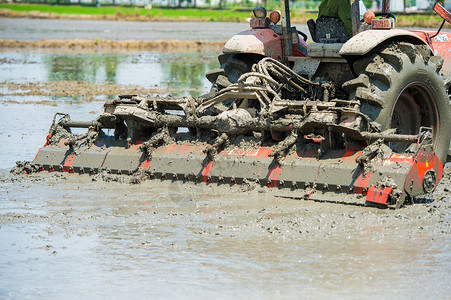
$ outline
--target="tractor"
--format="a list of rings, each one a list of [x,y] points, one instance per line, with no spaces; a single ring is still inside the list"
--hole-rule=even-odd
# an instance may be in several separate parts
[[[445,20],[436,32],[395,29],[396,17],[389,10],[389,1],[385,0],[382,13],[368,13],[361,3],[351,0],[349,13],[352,19],[352,35],[341,19],[334,16],[322,16],[307,23],[313,43],[307,44],[307,35],[290,26],[289,1],[281,0],[281,11],[274,11],[269,16],[263,7],[256,7],[249,29],[234,36],[226,42],[219,59],[220,67],[205,74],[212,84],[209,92],[196,98],[191,96],[180,98],[138,95],[120,95],[117,99],[107,101],[100,116],[89,122],[73,121],[68,114],[56,113],[44,146],[39,150],[33,163],[38,170],[57,171],[95,174],[101,172],[144,176],[149,179],[203,182],[207,184],[256,184],[280,189],[296,198],[355,203],[397,208],[418,196],[432,193],[442,177],[451,138],[450,129],[451,34],[440,32],[445,22],[451,22],[451,14],[438,4],[433,8]],[[73,134],[70,128],[87,128],[86,134]]]

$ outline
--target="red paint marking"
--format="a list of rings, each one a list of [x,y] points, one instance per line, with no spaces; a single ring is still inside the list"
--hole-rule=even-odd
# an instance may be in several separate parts
[[[166,152],[176,153],[180,153],[181,147],[182,146],[175,144],[173,144],[168,146],[165,149]]]
[[[362,171],[355,181],[353,186],[355,190],[356,193],[363,194],[364,191],[363,190],[364,188],[368,188],[369,184],[371,178],[373,173],[371,172],[369,172],[364,178],[363,175],[363,171]]]
[[[182,145],[178,153],[183,154],[187,153],[192,147],[193,146],[185,144],[183,145]]]
[[[443,166],[441,162],[437,157],[435,154],[431,157],[432,156],[426,156],[418,155],[417,160],[418,174],[423,178],[426,172],[431,169],[437,170],[438,168],[438,173],[436,170],[436,174],[437,172],[439,180],[442,176],[442,172]]]
[[[229,152],[228,151],[224,151],[224,150],[220,152],[219,153],[219,154],[225,156],[229,156]]]
[[[394,153],[386,160],[392,162],[405,163],[409,166],[413,164],[414,160],[413,156],[407,156],[395,153]]]
[[[317,181],[321,170],[321,168],[323,164],[321,162],[318,167],[316,176],[315,181],[315,185]]]
[[[261,158],[265,158],[269,157],[269,155],[273,150],[273,148],[271,147],[259,147],[258,151],[256,155],[256,157]]]
[[[375,195],[375,191],[376,189],[374,185],[370,187],[367,193],[366,200],[367,201],[371,202],[372,200],[373,198],[374,200]]]
[[[389,197],[393,189],[392,187],[380,187],[376,190],[375,186],[372,186],[368,191],[366,198],[366,201],[369,202],[381,204],[386,205]]]
[[[438,167],[438,180],[440,180],[443,176],[443,165],[441,161],[437,158],[435,159],[439,162],[436,164],[440,165]],[[437,169],[435,165],[434,164],[434,168],[436,168]],[[438,181],[437,182],[438,184]]]
[[[48,144],[53,134],[53,128],[49,133],[47,137],[46,138],[46,144],[45,142],[44,147],[47,146],[48,146]]]
[[[202,170],[203,182],[207,182],[208,175],[211,169],[213,162],[214,161],[210,161]]]
[[[361,184],[360,186],[364,188],[367,188],[369,185],[369,183],[373,173],[371,172],[369,172],[365,178],[362,178]]]
[[[311,189],[309,193],[304,195],[304,197],[308,198],[307,199],[311,197],[316,191],[315,189]]]
[[[248,150],[245,154],[246,157],[256,157],[258,155],[259,149],[250,149],[252,150]]]
[[[407,175],[404,185],[404,190],[416,193],[423,191],[423,180],[426,172],[430,170],[434,170],[436,174],[436,185],[443,175],[443,165],[441,161],[437,157],[433,151],[430,153],[425,153],[420,150],[418,154],[414,157],[414,161]]]
[[[128,149],[131,151],[136,151],[138,149],[142,142],[140,141],[136,141],[136,144],[131,148]]]
[[[325,139],[321,137],[322,138],[309,138],[305,136],[304,136],[306,140],[307,140],[311,142],[319,145],[320,143],[321,145],[321,141]]]
[[[59,148],[63,148],[65,145],[65,141],[66,143],[67,139],[63,139],[65,140],[60,141],[58,145]]]
[[[267,158],[272,151],[273,151],[273,147],[259,147],[256,149],[246,150],[239,148],[233,148],[232,150],[228,151],[221,151],[220,154],[226,156],[232,156],[230,155],[239,156],[253,157],[260,158]]]
[[[171,145],[170,145],[165,148],[165,151],[169,153],[170,152],[175,148],[177,147],[177,144],[175,143]]]
[[[75,158],[77,156],[74,154],[69,154],[65,161],[63,165],[63,171],[65,172],[69,172],[70,170],[70,166]]]
[[[392,187],[387,187],[383,188],[383,189],[381,193],[380,202],[378,203],[385,204],[386,204],[389,197],[393,189]]]
[[[377,190],[375,194],[376,197],[373,200],[373,202],[377,203],[381,203],[382,201],[382,193],[383,191],[382,187],[378,189]]]
[[[363,151],[347,150],[346,150],[342,158],[343,162],[355,162],[355,160],[362,152]]]
[[[141,163],[140,168],[143,168],[147,170],[148,169],[151,162],[151,161],[146,159],[146,160]]]
[[[356,154],[356,153],[356,151],[352,150],[346,150],[344,156],[343,154],[343,158],[348,157],[350,157]],[[359,153],[360,156],[360,153],[363,151],[360,151],[358,152],[357,153]]]
[[[240,148],[236,147],[238,148],[235,148],[228,153],[229,157],[230,155],[239,156],[243,156],[247,153],[243,150],[245,149]]]
[[[442,162],[440,161],[434,153],[431,157],[431,155],[424,156],[420,155],[418,155],[417,160],[418,174],[422,177],[420,178],[424,178],[424,176],[427,171],[432,169],[436,171],[437,175],[437,180],[436,185],[438,182],[438,180],[440,180],[442,176],[443,166]]]
[[[273,187],[277,187],[276,181],[280,175],[281,169],[280,165],[275,166],[277,167],[272,168],[269,172],[267,176],[267,180],[273,181],[271,183]]]
[[[221,153],[226,156],[230,156],[234,154],[235,148],[229,151],[222,151]]]

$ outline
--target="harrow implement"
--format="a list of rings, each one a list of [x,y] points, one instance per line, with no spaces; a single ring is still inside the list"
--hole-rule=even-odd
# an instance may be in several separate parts
[[[443,164],[435,154],[431,128],[422,128],[417,135],[396,134],[393,128],[382,132],[360,110],[360,101],[336,99],[332,83],[316,83],[303,78],[273,59],[267,58],[254,66],[253,72],[244,74],[237,82],[220,91],[196,98],[190,97],[180,98],[125,95],[104,104],[104,111],[97,119],[88,122],[71,120],[68,114],[55,114],[46,143],[37,153],[34,163],[42,170],[92,174],[105,171],[114,174],[132,174],[143,171],[148,178],[226,184],[242,184],[251,183],[288,190],[303,198],[331,197],[385,206],[400,207],[406,198],[432,192],[442,176]],[[393,152],[391,144],[405,144],[404,151]],[[73,134],[71,128],[87,128],[86,134]]]

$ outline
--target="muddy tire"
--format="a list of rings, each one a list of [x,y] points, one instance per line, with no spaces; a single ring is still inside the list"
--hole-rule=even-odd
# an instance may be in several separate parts
[[[449,100],[443,80],[439,73],[443,63],[443,59],[433,55],[427,46],[401,42],[389,44],[374,51],[372,55],[358,60],[353,63],[353,67],[358,77],[344,83],[343,87],[350,95],[350,99],[355,98],[361,101],[361,111],[380,127],[381,131],[391,128],[396,128],[398,133],[405,134],[417,134],[421,127],[431,127],[433,131],[435,152],[442,162],[446,162],[446,158],[451,136],[449,129],[451,124]],[[394,143],[389,146],[395,151],[402,152],[409,145]]]

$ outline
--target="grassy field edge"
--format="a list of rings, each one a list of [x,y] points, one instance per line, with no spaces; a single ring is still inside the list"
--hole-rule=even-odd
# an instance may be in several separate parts
[[[16,17],[37,18],[64,19],[105,20],[144,21],[190,21],[221,22],[247,22],[248,18],[252,16],[252,12],[248,9],[239,10],[229,9],[220,10],[218,9],[196,8],[156,8],[148,9],[141,7],[121,7],[117,6],[113,7],[103,6],[100,7],[69,5],[17,4],[10,4],[0,3],[0,17],[8,17],[12,18]],[[398,14],[396,27],[427,27],[432,28],[440,26],[442,19],[434,13],[430,13]],[[292,22],[304,24],[311,18],[315,19],[317,14],[316,12],[301,10],[293,10],[291,13]],[[449,28],[450,24],[444,25]]]

